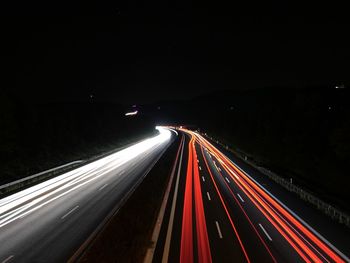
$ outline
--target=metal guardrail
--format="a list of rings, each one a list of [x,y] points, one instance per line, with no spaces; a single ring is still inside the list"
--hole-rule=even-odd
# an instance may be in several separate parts
[[[131,142],[123,146],[117,148],[89,158],[85,160],[79,160],[68,163],[48,170],[17,180],[0,186],[0,199],[10,194],[23,188],[28,187],[34,184],[34,183],[38,183],[50,178],[56,175],[61,174],[78,166],[82,164],[87,164],[119,151],[135,143],[136,142]],[[137,143],[140,140],[136,140]]]
[[[78,160],[78,161],[71,162],[42,172],[14,181],[0,186],[0,198],[12,192],[27,186],[31,185],[36,182],[42,181],[45,179],[64,172],[73,168],[84,162],[86,162],[82,160]]]
[[[210,139],[223,147],[227,150],[237,155],[244,161],[250,165],[257,169],[265,175],[289,191],[295,193],[298,197],[311,204],[326,215],[330,217],[334,220],[349,227],[350,227],[350,216],[332,205],[322,200],[311,193],[294,184],[290,181],[282,177],[263,167],[257,165],[252,162],[247,160],[246,155],[244,155],[235,151],[226,145],[222,143],[210,136],[202,132],[202,135]]]

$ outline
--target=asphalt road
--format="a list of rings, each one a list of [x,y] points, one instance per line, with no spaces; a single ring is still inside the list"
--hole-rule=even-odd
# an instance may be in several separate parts
[[[152,260],[154,262],[285,262],[349,262],[349,257],[339,250],[338,244],[350,244],[349,234],[343,233],[336,244],[323,237],[316,228],[305,222],[310,222],[309,218],[302,218],[290,208],[288,203],[284,203],[275,196],[270,189],[277,187],[267,181],[263,185],[258,182],[252,174],[253,170],[248,173],[226,156],[212,144],[197,133],[182,129],[182,133],[185,139],[179,150],[180,156],[175,166],[175,175],[171,188],[158,238]],[[305,203],[297,202],[299,209],[309,209]]]
[[[318,221],[323,225],[316,224],[315,217],[308,206],[299,200],[293,200],[288,194],[245,164],[227,156],[219,149],[197,133],[182,129],[179,134],[182,138],[175,160],[169,194],[164,206],[164,212],[153,256],[153,262],[313,262],[348,262],[348,245],[350,241],[348,232],[338,233],[330,221],[320,217]],[[169,130],[161,129],[160,135],[141,142],[116,153],[0,200],[0,262],[65,262],[71,259],[74,254],[78,254],[92,235],[102,226],[106,219],[116,212],[166,150],[172,140]],[[333,234],[328,235],[324,229],[331,229]]]
[[[117,211],[126,199],[133,191],[171,143],[171,131],[160,128],[160,135],[145,140],[111,155],[64,174],[0,200],[0,262],[66,262],[72,257],[101,225],[110,216]]]

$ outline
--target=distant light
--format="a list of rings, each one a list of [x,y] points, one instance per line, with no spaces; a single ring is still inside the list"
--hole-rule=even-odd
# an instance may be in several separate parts
[[[331,106],[329,106],[328,109],[331,110]]]
[[[138,113],[137,109],[136,111],[125,113],[125,116],[129,116],[136,115]]]
[[[343,84],[339,86],[335,86],[335,89],[344,89],[345,87]]]
[[[156,108],[159,110],[162,108],[159,106]]]
[[[137,107],[136,103],[135,105],[132,105],[133,108]]]

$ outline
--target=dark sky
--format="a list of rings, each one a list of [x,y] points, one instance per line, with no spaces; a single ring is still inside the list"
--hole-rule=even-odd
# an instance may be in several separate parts
[[[3,62],[6,68],[2,86],[23,98],[35,101],[77,101],[89,99],[91,93],[96,100],[130,103],[142,103],[165,99],[190,97],[213,90],[262,88],[268,86],[282,86],[303,87],[313,85],[331,85],[341,82],[349,83],[350,42],[347,38],[349,31],[345,6],[315,2],[301,5],[280,0],[271,2],[262,1],[258,2],[246,1],[242,4],[233,4],[240,1],[221,2],[161,1],[130,1],[98,2],[91,4],[51,3],[51,1],[6,6],[3,10],[2,24]]]

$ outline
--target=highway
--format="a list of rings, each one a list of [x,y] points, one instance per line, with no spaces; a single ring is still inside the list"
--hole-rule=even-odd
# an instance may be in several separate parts
[[[268,181],[263,186],[250,174],[244,170],[211,143],[198,133],[181,128],[182,139],[174,165],[174,177],[169,184],[169,197],[166,204],[159,233],[152,256],[147,258],[146,262],[181,262],[186,263],[199,262],[349,262],[349,258],[311,226],[285,204],[268,190]],[[350,242],[349,233],[345,233],[337,243],[346,248]],[[307,204],[298,204],[299,208],[307,210]]]
[[[159,134],[144,140],[113,154],[34,186],[0,200],[0,262],[66,262],[71,259],[73,255],[77,255],[82,252],[88,242],[102,227],[112,215],[116,213],[127,198],[139,184],[162,155],[173,140],[171,131],[158,126]]]
[[[95,235],[121,207],[173,141],[174,136],[178,135],[179,144],[166,193],[161,210],[163,213],[153,252],[146,262],[180,262],[184,263],[199,262],[349,262],[348,254],[349,232],[344,232],[342,236],[334,231],[333,237],[339,237],[338,243],[321,235],[319,226],[311,220],[307,213],[302,212],[309,209],[302,201],[298,202],[284,198],[288,193],[280,192],[267,180],[262,180],[255,171],[225,154],[216,146],[197,133],[186,129],[173,130],[163,127],[158,127],[159,135],[142,141],[108,156],[46,181],[0,200],[0,262],[74,262],[84,250]],[[322,226],[332,230],[332,224]]]

